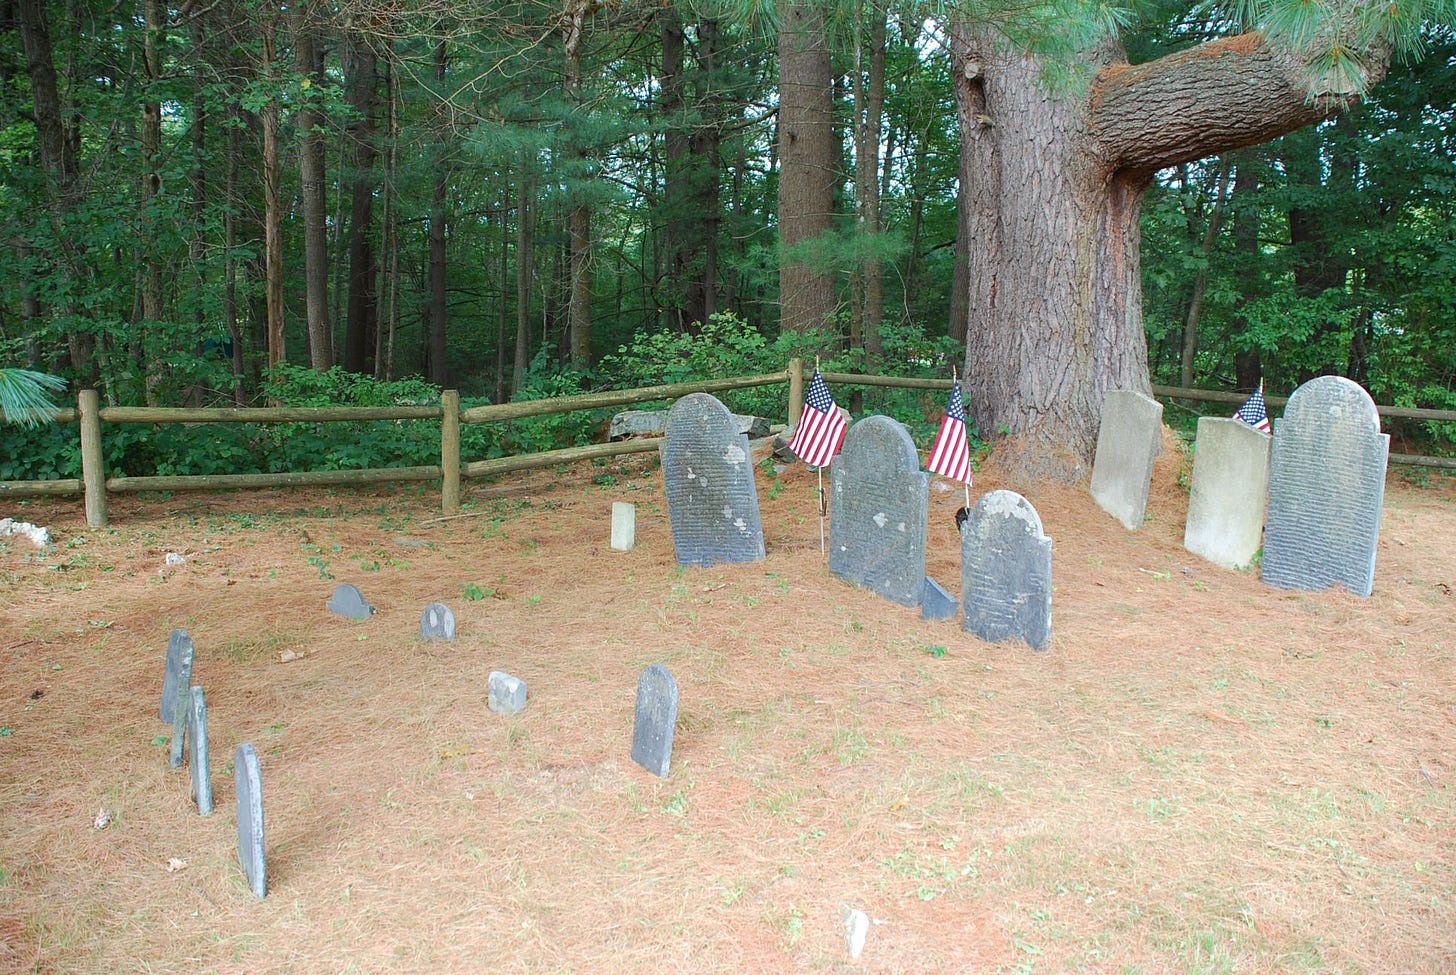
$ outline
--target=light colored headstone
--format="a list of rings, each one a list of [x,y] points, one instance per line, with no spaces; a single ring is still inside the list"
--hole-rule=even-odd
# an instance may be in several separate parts
[[[198,808],[199,814],[205,816],[210,815],[214,806],[210,775],[206,708],[203,687],[195,685],[190,688],[188,729],[187,736],[190,747],[189,761],[190,769],[191,798]]]
[[[929,489],[913,439],[903,425],[887,416],[870,416],[852,425],[832,465],[828,568],[843,580],[869,589],[903,606],[919,606],[924,586]]]
[[[427,605],[422,614],[420,629],[420,638],[425,641],[436,639],[451,641],[456,639],[456,623],[452,610],[446,605],[437,602]]]
[[[631,551],[635,546],[635,505],[627,502],[613,502],[612,511],[611,534],[611,548],[620,551]]]
[[[368,603],[357,586],[349,583],[345,583],[337,586],[333,595],[326,604],[328,609],[337,614],[356,619],[368,619],[375,611],[375,607]]]
[[[678,709],[678,689],[674,678],[664,665],[654,664],[644,669],[639,679],[634,716],[634,729],[631,756],[632,760],[656,776],[663,777],[668,774]]]
[[[1090,487],[1091,494],[1101,507],[1132,531],[1143,525],[1154,462],[1161,449],[1163,406],[1140,392],[1114,389],[1107,394],[1103,408]]]
[[[662,465],[677,562],[683,565],[756,562],[765,559],[764,542],[748,437],[736,432],[730,413],[715,397],[705,393],[693,393],[678,400],[671,409],[662,451]]]
[[[926,576],[920,603],[923,619],[940,619],[953,618],[959,610],[960,601],[952,595],[932,577]]]
[[[235,785],[237,804],[238,853],[250,890],[258,897],[266,897],[267,881],[263,806],[261,775],[256,750],[251,742],[239,744],[235,754]]]
[[[180,693],[185,694],[190,685],[194,656],[194,644],[184,629],[173,629],[169,639],[159,712],[160,720],[173,724]]]
[[[1323,376],[1305,383],[1294,392],[1275,426],[1271,458],[1269,502],[1261,570],[1261,581],[1281,588],[1318,591],[1341,583],[1358,596],[1371,595],[1389,449],[1389,436],[1380,432],[1379,414],[1372,399],[1362,387],[1345,377]]]
[[[963,629],[990,643],[1018,638],[1037,650],[1046,650],[1050,640],[1052,587],[1051,570],[1052,540],[1044,534],[1039,514],[1023,496],[1008,490],[994,490],[981,497],[972,508],[962,535],[962,569]]]
[[[494,712],[507,715],[517,714],[525,708],[528,696],[527,685],[518,678],[500,671],[491,671],[488,678],[488,709]]]
[[[1261,545],[1269,485],[1270,436],[1237,419],[1205,416],[1198,421],[1190,495],[1184,538],[1184,548],[1217,564],[1233,569],[1251,564]]]

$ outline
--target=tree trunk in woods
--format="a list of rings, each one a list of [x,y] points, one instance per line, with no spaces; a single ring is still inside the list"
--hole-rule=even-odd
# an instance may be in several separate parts
[[[271,370],[286,361],[283,292],[283,263],[280,148],[279,143],[280,108],[278,99],[274,93],[262,108],[263,178],[265,202],[264,228],[266,328],[267,365]],[[265,29],[263,75],[266,84],[272,85],[275,75],[274,27],[271,21]]]
[[[141,343],[146,355],[144,387],[145,403],[150,406],[157,405],[156,394],[166,363],[161,346],[169,344],[158,324],[162,318],[162,271],[157,246],[156,198],[161,189],[159,167],[161,148],[161,103],[158,89],[162,78],[161,44],[166,15],[162,0],[144,0],[143,74],[142,121],[140,135],[143,171],[140,188],[140,210],[137,271],[140,277],[140,315],[143,335],[151,339]]]
[[[325,153],[326,119],[317,102],[328,80],[324,70],[324,53],[318,43],[309,3],[301,3],[290,10],[294,40],[295,71],[304,79],[305,87],[298,111],[300,190],[303,217],[305,305],[310,364],[314,370],[325,371],[334,365],[332,329],[328,299],[327,191]]]
[[[351,203],[349,225],[349,271],[347,317],[345,335],[344,368],[355,373],[369,374],[373,372],[378,322],[376,284],[378,273],[378,261],[373,238],[373,199],[379,183],[375,169],[377,156],[376,137],[378,105],[378,81],[377,58],[367,39],[354,33],[346,43],[345,98],[355,114],[348,126],[349,168],[351,172]]]
[[[205,15],[199,14],[189,19],[189,37],[194,63],[191,141],[192,158],[190,172],[192,233],[189,243],[189,262],[194,275],[194,286],[199,297],[194,299],[193,322],[197,338],[198,357],[209,355],[216,357],[222,348],[209,348],[208,340],[216,337],[207,335],[209,310],[199,296],[206,293],[210,285],[210,278],[207,216],[209,191],[207,140],[209,110],[206,94],[206,40]],[[192,389],[193,406],[200,407],[207,405],[207,397],[216,395],[216,390],[197,384]],[[213,346],[226,345],[214,342]]]
[[[431,382],[444,388],[448,386],[446,358],[447,352],[448,305],[447,296],[447,237],[449,170],[449,123],[446,105],[442,102],[437,106],[436,131],[437,147],[428,236],[429,252],[429,374]],[[448,64],[446,45],[443,40],[436,45],[434,66],[437,85],[442,93]]]
[[[887,11],[873,0],[868,11],[871,20],[867,51],[859,36],[856,40],[855,105],[856,121],[854,132],[856,160],[856,223],[859,234],[868,239],[877,237],[880,231],[880,149],[882,140],[887,24]],[[854,313],[862,323],[863,346],[872,366],[883,352],[883,342],[879,331],[884,315],[883,290],[883,261],[875,255],[861,261],[855,271],[856,287],[856,305]]]
[[[780,170],[778,204],[779,240],[784,253],[780,260],[780,328],[800,331],[825,327],[837,304],[834,277],[788,252],[797,245],[806,244],[831,229],[838,154],[833,130],[833,76],[822,11],[812,5],[794,4],[781,8],[778,41],[779,71],[778,153]]]
[[[1352,262],[1352,254],[1331,245],[1339,223],[1350,219],[1350,215],[1322,201],[1332,198],[1343,199],[1354,179],[1355,159],[1341,145],[1327,146],[1317,130],[1286,141],[1282,163],[1299,197],[1311,203],[1291,207],[1287,214],[1289,237],[1294,263],[1294,291],[1298,298],[1314,298],[1331,289],[1343,288]],[[1332,353],[1324,362],[1303,364],[1297,378],[1301,384],[1318,375],[1337,374],[1346,365],[1345,356]],[[1326,343],[1341,331],[1340,322],[1326,321],[1307,341],[1311,347]]]
[[[1095,73],[1087,90],[1046,90],[1035,58],[1019,56],[969,28],[954,33],[956,94],[963,149],[962,178],[969,182],[962,218],[970,253],[965,387],[970,413],[983,432],[1005,428],[1012,436],[1001,454],[1009,469],[1025,477],[1079,480],[1088,474],[1104,399],[1110,389],[1150,390],[1141,309],[1138,215],[1150,177],[1160,168],[1261,142],[1336,114],[1341,95],[1311,95],[1308,66],[1254,34],[1216,40],[1133,67],[1110,41],[1085,54]],[[1371,67],[1372,84],[1384,69]]]
[[[567,222],[568,235],[567,354],[574,369],[585,369],[591,362],[592,223],[591,203],[582,198],[582,190],[576,189]],[[570,11],[565,26],[564,50],[565,60],[563,87],[568,102],[580,106],[583,100],[581,69],[581,43],[588,6],[582,3]],[[578,151],[583,160],[588,156],[584,148]]]
[[[1246,155],[1237,162],[1231,202],[1234,212],[1232,228],[1232,243],[1237,254],[1249,256],[1251,266],[1259,251],[1260,212],[1253,198],[1259,187],[1258,171]],[[1262,362],[1259,348],[1250,344],[1235,347],[1235,380],[1237,389],[1252,392],[1262,379]],[[1239,334],[1247,332],[1250,323],[1241,311],[1234,314],[1235,343]],[[1247,285],[1242,298],[1246,302],[1258,296],[1249,293]]]
[[[1203,300],[1207,287],[1208,269],[1212,254],[1222,223],[1228,191],[1231,164],[1226,158],[1220,161],[1217,186],[1202,237],[1200,253],[1201,259],[1186,312],[1180,360],[1180,386],[1191,389],[1194,381],[1194,362],[1197,349],[1197,333]]]
[[[516,189],[517,234],[516,239],[516,330],[511,385],[510,389],[512,396],[518,394],[522,388],[530,360],[531,295],[534,261],[531,200],[530,184],[527,177],[528,167],[522,166]]]

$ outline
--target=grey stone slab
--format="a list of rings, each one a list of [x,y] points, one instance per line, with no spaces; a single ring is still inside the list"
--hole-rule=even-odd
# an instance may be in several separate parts
[[[1130,390],[1115,390],[1108,393],[1104,402],[1090,486],[1091,494],[1103,509],[1114,516],[1128,529],[1137,530],[1143,524],[1154,463],[1161,449],[1163,405],[1144,394]]]
[[[1027,499],[1012,491],[996,490],[983,495],[973,507],[962,536],[962,569],[963,629],[986,641],[1021,640],[1036,650],[1048,649],[1051,630],[1052,579],[1051,574],[1052,540],[1045,535],[1039,515]]]
[[[1295,390],[1275,427],[1270,465],[1270,491],[1261,570],[1262,581],[1276,587],[1312,591],[1342,585],[1361,597],[1371,595],[1389,449],[1389,436],[1380,432],[1379,414],[1368,392],[1345,377],[1327,376],[1311,380]]]
[[[620,551],[631,551],[635,546],[636,508],[634,504],[626,502],[613,502],[611,529],[611,548]]]
[[[707,393],[693,393],[678,400],[671,409],[662,451],[662,466],[677,562],[683,565],[707,566],[719,563],[742,563],[760,561],[766,557],[752,461],[747,437],[737,432],[726,406]]]
[[[250,889],[259,898],[265,897],[267,892],[265,832],[261,772],[254,745],[248,741],[238,745],[235,755],[235,786],[238,806],[237,811],[238,849],[241,864]]]
[[[437,639],[448,641],[454,641],[456,637],[456,622],[452,610],[444,604],[436,602],[426,606],[422,614],[420,626],[420,638],[426,641]]]
[[[172,631],[169,639],[159,712],[160,720],[169,723],[174,722],[180,692],[185,694],[191,682],[191,675],[194,659],[194,645],[186,631],[179,628]]]
[[[197,806],[200,815],[206,816],[212,813],[214,805],[210,776],[206,706],[203,687],[195,685],[190,688],[189,702],[188,731],[191,799]]]
[[[527,685],[521,679],[500,671],[491,671],[488,678],[488,706],[491,711],[507,715],[514,715],[525,709],[528,697]]]
[[[924,585],[920,605],[923,619],[939,619],[954,618],[960,607],[960,600],[951,594],[932,577],[927,576],[924,580]]]
[[[654,664],[644,669],[639,679],[634,716],[634,729],[631,753],[632,760],[656,776],[665,777],[669,769],[678,709],[678,688],[674,678],[664,665]]]
[[[887,416],[870,416],[851,426],[832,465],[828,565],[831,572],[844,580],[869,589],[903,606],[919,606],[924,584],[929,494],[928,477],[922,470],[914,441],[903,425]]]
[[[1217,564],[1233,569],[1251,564],[1261,546],[1269,490],[1270,436],[1237,419],[1204,416],[1198,422],[1188,511],[1183,544],[1187,550]]]
[[[183,684],[178,687],[177,698],[173,711],[172,733],[170,747],[169,762],[170,768],[178,768],[184,760],[188,726],[190,721],[191,697],[189,685]]]
[[[366,601],[359,588],[353,584],[345,583],[337,586],[333,595],[327,602],[327,608],[337,614],[356,619],[368,619],[375,611],[375,607]]]
[[[655,436],[665,434],[669,413],[665,411],[624,411],[614,416],[609,426],[608,437],[609,441],[617,441],[635,436]],[[749,415],[730,414],[737,431],[753,439],[769,436],[771,430],[770,421],[766,418]]]

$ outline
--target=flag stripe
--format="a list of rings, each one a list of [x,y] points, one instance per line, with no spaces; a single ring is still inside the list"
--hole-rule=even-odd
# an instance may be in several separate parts
[[[964,413],[964,406],[957,381],[953,385],[947,409],[926,464],[927,469],[967,484],[971,483],[969,451]]]
[[[841,446],[848,425],[833,400],[819,371],[816,369],[805,399],[804,409],[796,430],[789,444],[789,449],[806,464],[817,467],[827,466]]]

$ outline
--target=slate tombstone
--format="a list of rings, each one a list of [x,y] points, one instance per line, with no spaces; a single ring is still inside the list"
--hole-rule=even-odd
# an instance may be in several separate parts
[[[670,411],[662,452],[662,465],[677,563],[684,565],[708,566],[718,563],[742,563],[760,561],[766,556],[748,437],[737,432],[731,414],[713,395],[695,392],[678,400]]]
[[[214,806],[210,775],[206,707],[203,687],[195,685],[190,688],[188,712],[187,737],[190,747],[189,751],[191,798],[196,803],[200,815],[206,816],[212,813]]]
[[[1107,393],[1098,434],[1090,491],[1100,506],[1130,530],[1139,529],[1143,523],[1155,460],[1161,449],[1163,406],[1140,392],[1129,390],[1114,390]]]
[[[1052,540],[1045,535],[1039,515],[1023,496],[1008,490],[994,490],[981,497],[972,508],[962,538],[962,569],[963,629],[990,643],[1019,638],[1036,650],[1046,650],[1050,639],[1052,586],[1051,573]]]
[[[261,775],[256,751],[252,743],[244,742],[238,746],[235,755],[235,783],[237,802],[238,851],[243,870],[250,888],[255,895],[261,898],[266,896],[267,884],[264,821]]]
[[[634,729],[631,756],[635,762],[656,776],[663,777],[668,774],[678,709],[678,688],[674,678],[664,665],[654,664],[645,669],[639,679],[634,716]]]
[[[426,641],[437,639],[454,641],[456,637],[456,623],[452,610],[446,605],[436,602],[427,605],[422,615],[420,626],[420,639]]]
[[[929,488],[927,475],[921,470],[917,448],[905,427],[891,417],[870,416],[852,425],[832,466],[828,564],[831,572],[845,581],[867,588],[897,603],[912,607],[920,605],[925,578]]]
[[[1185,549],[1224,567],[1237,568],[1250,564],[1261,546],[1269,486],[1270,436],[1236,418],[1202,417],[1198,422],[1184,543]]]
[[[191,682],[191,675],[194,659],[194,645],[186,631],[179,628],[172,631],[169,640],[159,714],[161,720],[168,723],[174,723],[180,697],[184,699]]]
[[[1389,436],[1380,432],[1379,414],[1372,399],[1360,385],[1344,377],[1324,376],[1309,381],[1295,390],[1275,427],[1270,464],[1270,488],[1261,572],[1263,582],[1286,589],[1321,590],[1341,583],[1358,596],[1371,595],[1389,449]]]
[[[368,603],[357,586],[349,583],[345,583],[337,586],[333,595],[326,604],[328,609],[337,614],[357,619],[368,619],[375,611],[375,607]]]

